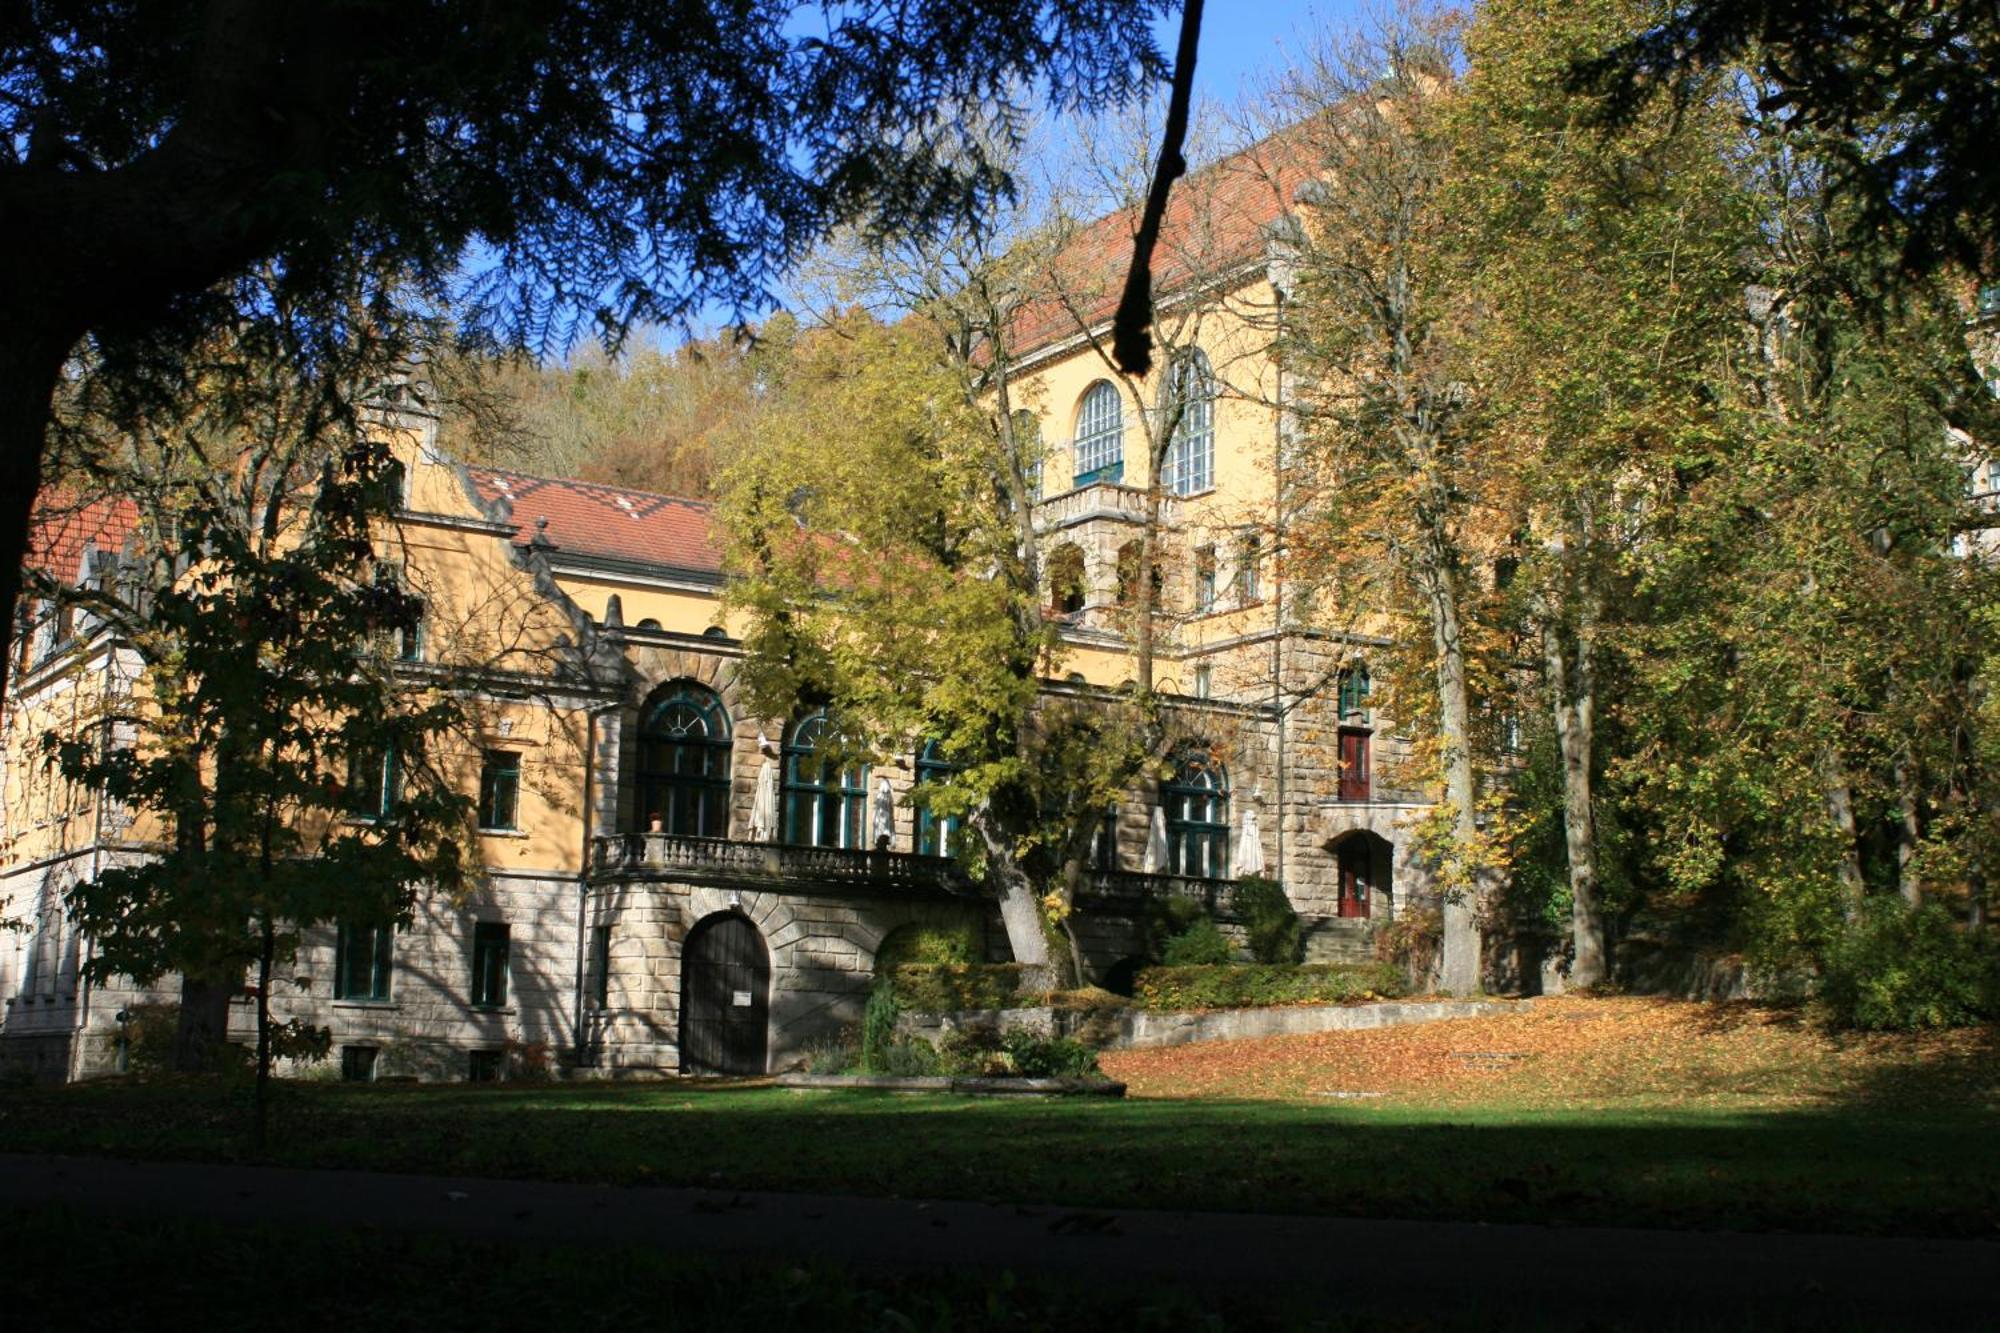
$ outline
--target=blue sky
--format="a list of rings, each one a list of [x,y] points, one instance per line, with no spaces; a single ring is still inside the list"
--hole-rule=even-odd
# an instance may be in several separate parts
[[[1206,6],[1196,69],[1197,94],[1222,103],[1235,101],[1248,81],[1253,87],[1257,77],[1277,72],[1287,64],[1285,52],[1300,37],[1316,29],[1352,23],[1367,7],[1359,0],[1215,0]],[[1161,44],[1171,54],[1178,36],[1178,19],[1162,27]]]
[[[1231,105],[1291,63],[1287,53],[1315,32],[1351,24],[1383,0],[1210,0],[1206,7],[1196,66],[1196,102]],[[634,331],[633,345],[676,345],[684,339],[677,330],[643,329]],[[1170,57],[1178,42],[1179,16],[1159,23],[1159,42]],[[726,312],[718,310],[700,324],[713,327],[726,323]]]

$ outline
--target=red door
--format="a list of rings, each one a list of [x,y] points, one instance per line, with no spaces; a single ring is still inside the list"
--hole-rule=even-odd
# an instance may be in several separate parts
[[[1370,732],[1354,730],[1342,730],[1339,734],[1339,757],[1338,800],[1352,802],[1364,802],[1370,800],[1369,750]]]
[[[1351,837],[1338,848],[1338,915],[1343,918],[1364,918],[1370,916],[1371,854],[1363,836]]]

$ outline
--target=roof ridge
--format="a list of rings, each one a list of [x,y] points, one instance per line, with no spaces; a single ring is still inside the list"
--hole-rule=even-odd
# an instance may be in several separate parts
[[[553,477],[480,463],[467,463],[466,467],[471,471],[552,485],[581,489],[586,488],[606,492],[671,502],[706,510],[714,509],[714,501],[571,477]]]

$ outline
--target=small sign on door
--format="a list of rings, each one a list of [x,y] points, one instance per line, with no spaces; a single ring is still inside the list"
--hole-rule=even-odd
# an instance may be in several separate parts
[[[732,998],[731,1002],[733,1007],[748,1007],[752,1005],[752,992],[744,990],[732,991]]]

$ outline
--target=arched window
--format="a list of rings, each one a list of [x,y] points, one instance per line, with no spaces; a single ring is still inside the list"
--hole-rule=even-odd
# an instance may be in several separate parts
[[[1126,543],[1118,549],[1116,560],[1117,587],[1116,596],[1119,606],[1129,606],[1136,603],[1142,544],[1137,540]],[[1156,611],[1160,609],[1163,598],[1164,580],[1162,569],[1156,561],[1152,569],[1151,607]]]
[[[643,712],[639,734],[640,750],[637,815],[643,828],[655,816],[662,821],[662,830],[672,834],[720,838],[728,835],[730,783],[731,729],[726,710],[715,693],[693,682],[676,682],[664,687]]]
[[[1121,398],[1116,388],[1108,381],[1098,380],[1087,389],[1080,403],[1074,447],[1074,486],[1080,487],[1099,482],[1119,483],[1123,474],[1122,452],[1124,428]]]
[[[1168,873],[1196,878],[1220,879],[1228,876],[1229,796],[1226,768],[1209,748],[1191,745],[1177,753],[1173,775],[1161,786],[1168,836]]]
[[[1162,486],[1171,493],[1185,496],[1212,489],[1214,482],[1214,410],[1215,388],[1207,357],[1198,349],[1191,349],[1176,360],[1164,386],[1164,409],[1174,431],[1165,456],[1162,474]]]
[[[1083,611],[1086,604],[1086,586],[1084,557],[1080,547],[1067,543],[1056,549],[1048,561],[1047,576],[1050,593],[1050,609],[1054,615],[1073,616]]]
[[[818,753],[834,738],[826,715],[822,710],[808,715],[791,725],[784,743],[783,841],[798,845],[863,848],[867,847],[866,774],[864,766],[858,764],[836,769]]]
[[[919,804],[917,808],[916,851],[921,855],[944,857],[952,856],[958,847],[963,825],[961,816],[935,816],[927,805]],[[947,782],[962,766],[945,759],[938,741],[932,739],[925,742],[918,752],[916,766],[917,785]]]

